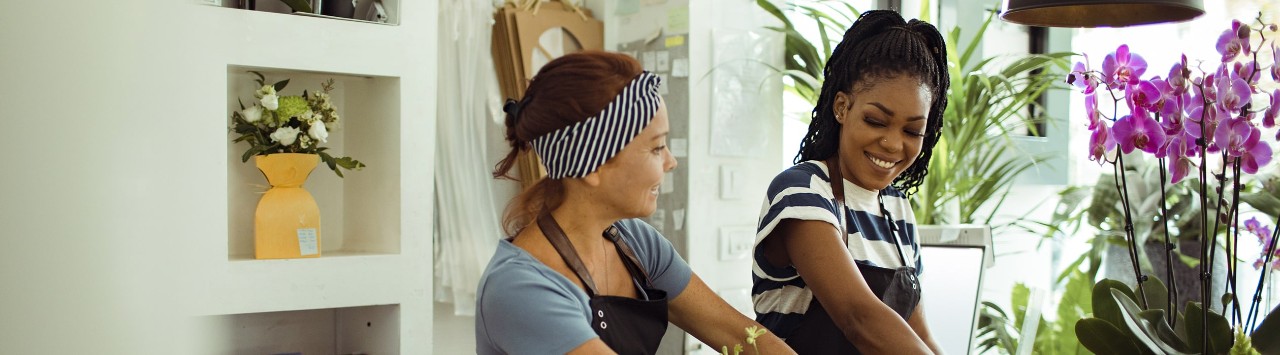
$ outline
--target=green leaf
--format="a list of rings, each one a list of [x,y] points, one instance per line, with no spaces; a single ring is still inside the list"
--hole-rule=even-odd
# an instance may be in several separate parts
[[[273,84],[274,88],[277,92],[281,92],[287,85],[289,83],[290,79],[285,79]]]
[[[260,153],[266,150],[267,148],[263,146],[259,146],[255,145],[246,151],[242,156],[242,162],[247,162],[251,157]]]
[[[1014,327],[1018,329],[1023,329],[1024,318],[1029,299],[1030,291],[1028,287],[1021,283],[1016,283],[1011,293],[1011,297],[1010,301],[1012,313],[1014,314]]]
[[[1243,194],[1239,197],[1243,201],[1261,212],[1271,216],[1280,215],[1280,198],[1274,195],[1276,191],[1262,191],[1253,193]],[[1254,342],[1256,343],[1258,339],[1254,337]]]
[[[1212,353],[1216,354],[1228,352],[1235,341],[1230,326],[1225,318],[1212,310],[1208,312],[1209,318],[1203,318],[1203,310],[1198,302],[1188,302],[1184,312],[1187,336],[1187,342],[1191,349],[1196,350],[1203,349],[1203,331],[1207,326],[1209,330],[1209,348]]]
[[[1122,282],[1110,279],[1104,279],[1093,286],[1092,303],[1095,317],[1104,320],[1121,329],[1125,329],[1125,323],[1120,306],[1112,296],[1112,289],[1118,290],[1129,298],[1130,302],[1137,299],[1130,288]]]
[[[295,12],[314,13],[314,12],[308,1],[304,0],[280,0],[287,5]]]
[[[1170,312],[1169,307],[1169,296],[1167,288],[1158,277],[1148,277],[1147,281],[1142,283],[1142,288],[1145,295],[1147,309],[1158,309],[1167,313]]]
[[[1139,312],[1139,316],[1146,320],[1156,336],[1158,340],[1172,347],[1179,352],[1188,353],[1193,353],[1195,349],[1191,349],[1177,332],[1170,327],[1166,319],[1166,313],[1162,310],[1152,309]]]
[[[248,72],[253,74],[257,77],[256,82],[259,88],[265,85],[265,76],[261,73],[257,71],[248,71]]]
[[[1096,318],[1085,318],[1076,323],[1075,327],[1080,343],[1095,354],[1104,355],[1129,355],[1139,353],[1139,348],[1123,331],[1107,321]]]
[[[1265,316],[1254,331],[1250,335],[1254,348],[1264,354],[1276,354],[1280,353],[1280,306],[1278,306]]]
[[[1156,320],[1155,323],[1167,326],[1163,321],[1163,311],[1153,309],[1147,318],[1142,316],[1140,307],[1127,295],[1119,289],[1111,289],[1110,293],[1122,310],[1123,326],[1128,329],[1136,344],[1144,347],[1154,353],[1177,354],[1184,354],[1174,346],[1166,343],[1159,337],[1158,325],[1152,323],[1148,317],[1154,316]],[[1185,344],[1178,343],[1179,346],[1185,347]],[[1171,328],[1168,333],[1172,334]]]

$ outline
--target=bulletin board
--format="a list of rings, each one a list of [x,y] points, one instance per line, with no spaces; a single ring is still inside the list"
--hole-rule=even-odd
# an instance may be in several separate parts
[[[682,255],[687,255],[687,217],[689,198],[689,119],[690,115],[689,100],[689,47],[686,34],[659,35],[653,38],[620,44],[618,50],[639,60],[646,70],[661,77],[660,93],[667,107],[670,125],[668,143],[673,155],[681,167],[669,172],[664,180],[657,203],[657,210],[645,220],[670,240],[677,251]]]

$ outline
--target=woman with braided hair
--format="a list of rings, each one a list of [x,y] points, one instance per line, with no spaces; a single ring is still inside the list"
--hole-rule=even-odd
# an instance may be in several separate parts
[[[665,107],[658,93],[660,77],[644,71],[635,59],[618,53],[584,52],[562,56],[544,65],[533,79],[522,100],[505,104],[507,137],[513,149],[495,168],[494,177],[506,177],[520,152],[532,149],[545,165],[547,176],[517,196],[509,205],[503,221],[508,237],[502,240],[478,284],[475,328],[478,354],[655,354],[669,321],[715,349],[746,344],[746,328],[760,325],[738,312],[708,288],[660,233],[637,218],[653,214],[663,175],[677,166],[666,144],[669,124]],[[794,354],[776,335],[755,333],[754,343],[762,354]]]
[[[838,354],[863,353],[926,354],[940,351],[927,328],[919,302],[921,297],[918,276],[922,270],[914,218],[907,197],[921,184],[940,133],[949,82],[944,39],[934,25],[918,20],[905,21],[897,12],[882,10],[864,12],[845,34],[824,68],[825,79],[807,134],[802,143],[794,166],[777,175],[770,185],[760,217],[753,263],[753,300],[758,320],[801,354]]]

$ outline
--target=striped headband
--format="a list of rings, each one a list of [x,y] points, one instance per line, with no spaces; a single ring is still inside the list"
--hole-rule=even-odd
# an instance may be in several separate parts
[[[532,145],[547,170],[548,178],[557,179],[568,177],[581,178],[593,172],[615,155],[647,126],[658,110],[660,97],[658,93],[661,78],[645,71],[629,83],[600,113],[585,120],[546,134],[533,140]]]

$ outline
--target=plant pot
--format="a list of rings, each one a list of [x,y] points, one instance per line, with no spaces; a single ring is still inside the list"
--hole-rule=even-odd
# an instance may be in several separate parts
[[[320,160],[316,154],[280,153],[254,157],[256,165],[266,178],[271,186],[263,195],[255,211],[254,231],[255,259],[303,258],[320,256],[320,212],[317,204],[311,194],[301,186]]]
[[[1188,301],[1201,302],[1201,281],[1199,277],[1199,268],[1188,266],[1175,255],[1173,261],[1173,275],[1179,290],[1177,298],[1174,303],[1177,309],[1181,311]],[[1112,245],[1108,247],[1106,258],[1107,268],[1106,277],[1121,281],[1131,287],[1135,287],[1135,278],[1128,254],[1124,247]],[[1210,309],[1222,313],[1223,306],[1219,299],[1226,285],[1227,265],[1226,251],[1219,246],[1218,254],[1213,267],[1211,291],[1213,295],[1209,301]],[[1151,263],[1152,271],[1146,275],[1159,279],[1168,287],[1172,285],[1166,274],[1166,257],[1164,251],[1164,245],[1153,238],[1151,242],[1146,243],[1141,250],[1145,253],[1141,256]],[[1192,240],[1177,240],[1178,250],[1186,255],[1199,256],[1201,249],[1200,242]]]
[[[346,18],[354,18],[356,4],[356,0],[316,0],[315,3],[319,5],[315,7],[324,15]]]

